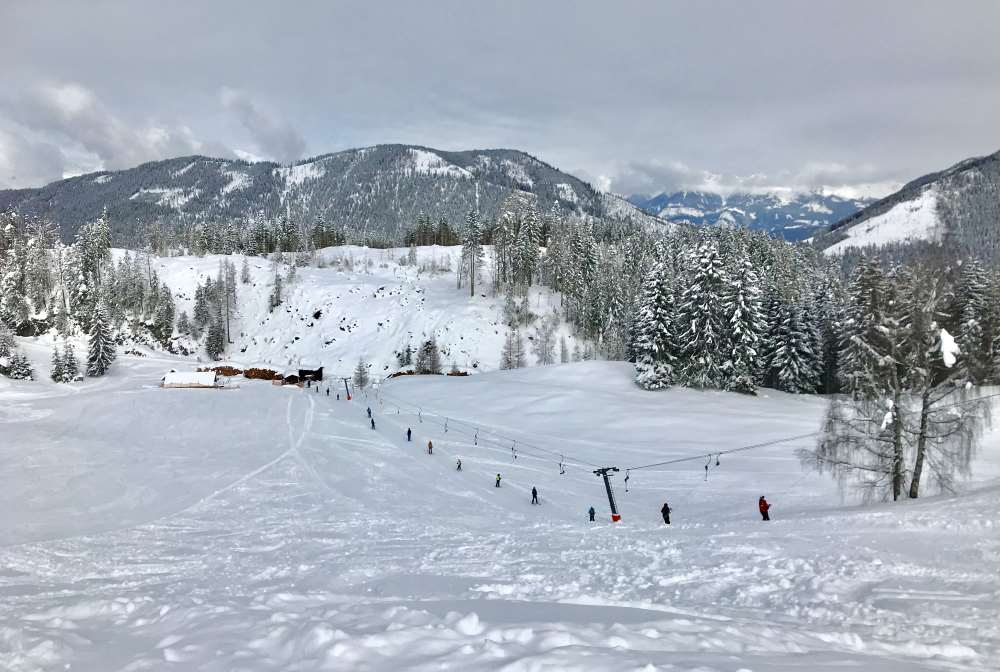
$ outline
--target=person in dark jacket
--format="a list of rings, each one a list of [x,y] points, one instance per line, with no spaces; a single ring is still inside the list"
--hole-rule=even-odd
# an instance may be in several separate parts
[[[330,397],[330,390],[328,386],[326,389],[326,396]]]
[[[433,446],[432,441],[429,440],[427,446],[427,450],[428,454],[433,454]]]
[[[496,476],[495,487],[500,489],[501,485],[501,474],[497,472]]]
[[[367,415],[370,419],[372,416],[372,412],[369,406],[367,409]]]
[[[456,469],[457,471],[461,471],[462,469],[462,462],[460,458],[458,459],[457,460],[457,465]]]
[[[537,488],[533,486],[532,491],[532,504],[535,505],[539,504]]]
[[[770,505],[767,501],[763,495],[759,498],[758,507],[764,521],[770,521],[769,513]]]
[[[407,441],[410,442],[411,440],[412,433],[411,428],[408,428],[407,431],[406,435],[407,437]]]
[[[668,525],[670,524],[670,517],[671,509],[666,501],[661,509],[661,513],[663,518],[664,523]]]
[[[595,518],[596,512],[593,506],[591,506],[588,511],[589,517],[590,522],[594,522]]]
[[[371,429],[374,430],[376,429],[374,420],[373,417],[370,421],[371,425]]]

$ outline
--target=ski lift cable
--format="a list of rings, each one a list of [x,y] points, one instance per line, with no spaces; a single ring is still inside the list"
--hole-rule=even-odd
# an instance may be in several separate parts
[[[538,445],[526,442],[522,439],[517,439],[513,437],[509,437],[496,432],[481,429],[476,425],[427,410],[423,415],[428,417],[434,415],[444,418],[453,426],[459,424],[464,425],[479,433],[495,437],[500,440],[510,442],[515,442],[521,445],[550,455],[554,458],[561,458],[563,453],[557,452]],[[382,394],[387,397],[404,406],[415,406],[397,398],[383,391]],[[575,461],[580,464],[595,467],[601,466],[594,463],[575,457]],[[567,464],[571,464],[571,461],[563,461]],[[423,411],[423,407],[418,407]],[[481,436],[478,440],[483,440]]]
[[[705,453],[648,464],[636,466],[627,467],[628,471],[640,470],[697,460],[706,459],[710,462],[712,457],[715,456],[717,460],[722,455],[775,445],[819,435],[822,432],[812,432],[810,433],[776,439],[765,442],[719,451],[713,451]]]

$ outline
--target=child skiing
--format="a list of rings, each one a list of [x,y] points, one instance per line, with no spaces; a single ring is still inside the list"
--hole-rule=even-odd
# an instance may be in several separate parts
[[[497,472],[496,476],[495,487],[500,489],[501,485],[501,474]]]
[[[763,521],[769,521],[769,509],[771,505],[767,502],[763,494],[759,499],[758,505],[759,507],[759,512],[761,513]]]

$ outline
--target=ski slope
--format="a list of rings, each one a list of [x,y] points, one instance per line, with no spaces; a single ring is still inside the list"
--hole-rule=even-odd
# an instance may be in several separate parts
[[[814,432],[824,411],[823,399],[767,392],[758,397],[677,389],[651,393],[635,388],[628,364],[593,362],[499,372],[466,378],[416,377],[395,380],[353,400],[250,380],[230,390],[166,390],[155,387],[165,369],[184,365],[178,359],[121,356],[108,377],[74,386],[0,381],[0,670],[538,670],[990,670],[1000,654],[999,438],[989,436],[975,473],[959,495],[863,508],[842,501],[830,481],[801,470],[793,451],[809,441],[795,440],[722,457],[719,466],[698,461],[631,473],[626,494],[621,471],[614,481],[624,521],[610,524],[603,487],[587,463],[628,467]],[[771,523],[761,522],[755,504],[762,493],[773,503]],[[674,507],[672,526],[658,520],[664,498]],[[45,359],[42,345],[23,341],[33,359]],[[532,485],[539,489],[541,506],[529,504]],[[377,429],[369,427],[365,408],[372,407]],[[586,521],[591,504],[599,511],[596,523]]]

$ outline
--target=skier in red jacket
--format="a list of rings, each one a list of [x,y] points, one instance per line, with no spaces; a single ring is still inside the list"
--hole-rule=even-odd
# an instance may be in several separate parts
[[[759,498],[759,502],[758,504],[760,512],[764,521],[769,521],[769,509],[771,505],[767,501],[763,495]]]

